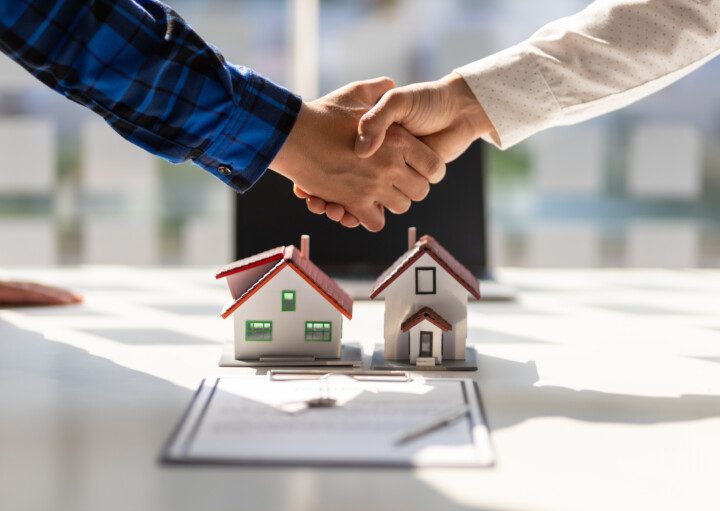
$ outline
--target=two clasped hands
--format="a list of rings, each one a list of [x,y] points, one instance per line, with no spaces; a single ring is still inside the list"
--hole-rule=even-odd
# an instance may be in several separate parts
[[[445,164],[461,155],[474,140],[493,131],[492,125],[470,88],[459,74],[453,73],[439,80],[399,87],[388,77],[352,83],[316,100],[303,103],[299,116],[287,140],[271,164],[271,168],[293,181],[295,194],[306,201],[311,212],[321,214],[350,228],[361,225],[370,231],[380,231],[385,225],[385,210],[398,214],[408,211],[414,201],[422,201],[429,194],[430,186],[442,180],[446,170]]]

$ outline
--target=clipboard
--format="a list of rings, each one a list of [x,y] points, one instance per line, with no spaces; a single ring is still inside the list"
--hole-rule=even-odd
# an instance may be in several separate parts
[[[494,452],[478,386],[470,379],[425,378],[398,371],[389,371],[382,374],[357,372],[345,373],[330,373],[319,371],[272,371],[266,376],[228,376],[208,377],[202,381],[191,402],[162,451],[161,462],[171,464],[282,466],[404,467],[488,467],[494,465]],[[318,399],[332,402],[330,406],[293,410],[292,405]],[[459,407],[467,413],[453,413]],[[442,421],[450,413],[453,420]]]

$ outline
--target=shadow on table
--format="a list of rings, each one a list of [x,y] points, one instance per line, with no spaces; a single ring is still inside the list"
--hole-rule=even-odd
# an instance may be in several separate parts
[[[104,312],[98,311],[88,308],[85,303],[59,306],[41,306],[15,307],[6,307],[19,312],[23,315],[37,317],[75,317],[79,316],[98,317],[106,317],[111,315]],[[4,307],[0,306],[0,310]]]
[[[561,417],[590,422],[636,424],[651,424],[697,420],[709,418],[720,417],[720,396],[687,394],[676,397],[655,397],[608,393],[588,390],[577,390],[556,386],[535,386],[539,378],[535,363],[531,361],[524,363],[478,354],[478,361],[481,390],[493,388],[493,392],[483,392],[491,431],[515,425],[533,418],[548,417]]]
[[[58,511],[83,509],[224,510],[342,509],[346,511],[374,509],[398,511],[397,502],[411,502],[414,510],[432,509],[455,510],[478,509],[460,504],[419,479],[413,470],[377,470],[220,468],[165,468],[157,462],[160,450],[193,395],[193,391],[148,374],[130,369],[77,348],[53,341],[0,320],[0,403],[4,404],[0,422],[0,491],[4,509],[52,509]]]
[[[217,344],[219,342],[185,333],[158,328],[134,328],[130,329],[120,328],[78,328],[75,330],[87,333],[113,341],[131,345],[198,345]]]

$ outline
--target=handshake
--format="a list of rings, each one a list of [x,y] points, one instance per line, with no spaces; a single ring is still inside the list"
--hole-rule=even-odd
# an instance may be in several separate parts
[[[442,180],[445,174],[445,164],[461,155],[474,140],[484,135],[492,136],[493,126],[462,76],[453,73],[439,80],[395,88],[394,81],[384,78],[352,83],[314,101],[304,102],[294,127],[270,167],[293,182],[295,194],[306,201],[311,212],[321,214],[350,228],[362,225],[371,232],[381,231],[385,224],[385,210],[398,214],[408,211],[413,201],[421,201],[428,195],[430,186]]]

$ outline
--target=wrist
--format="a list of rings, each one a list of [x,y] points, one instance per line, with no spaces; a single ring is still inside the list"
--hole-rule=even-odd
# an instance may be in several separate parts
[[[307,125],[312,114],[307,102],[303,102],[297,118],[285,142],[276,155],[269,167],[273,171],[295,182],[297,181],[298,174],[303,167],[302,161],[305,157],[302,149],[304,136],[307,130]]]
[[[447,89],[449,94],[452,99],[453,108],[456,118],[461,119],[469,126],[474,134],[476,139],[485,136],[492,136],[495,130],[493,125],[482,106],[464,79],[460,74],[454,72],[447,75],[439,80]]]

